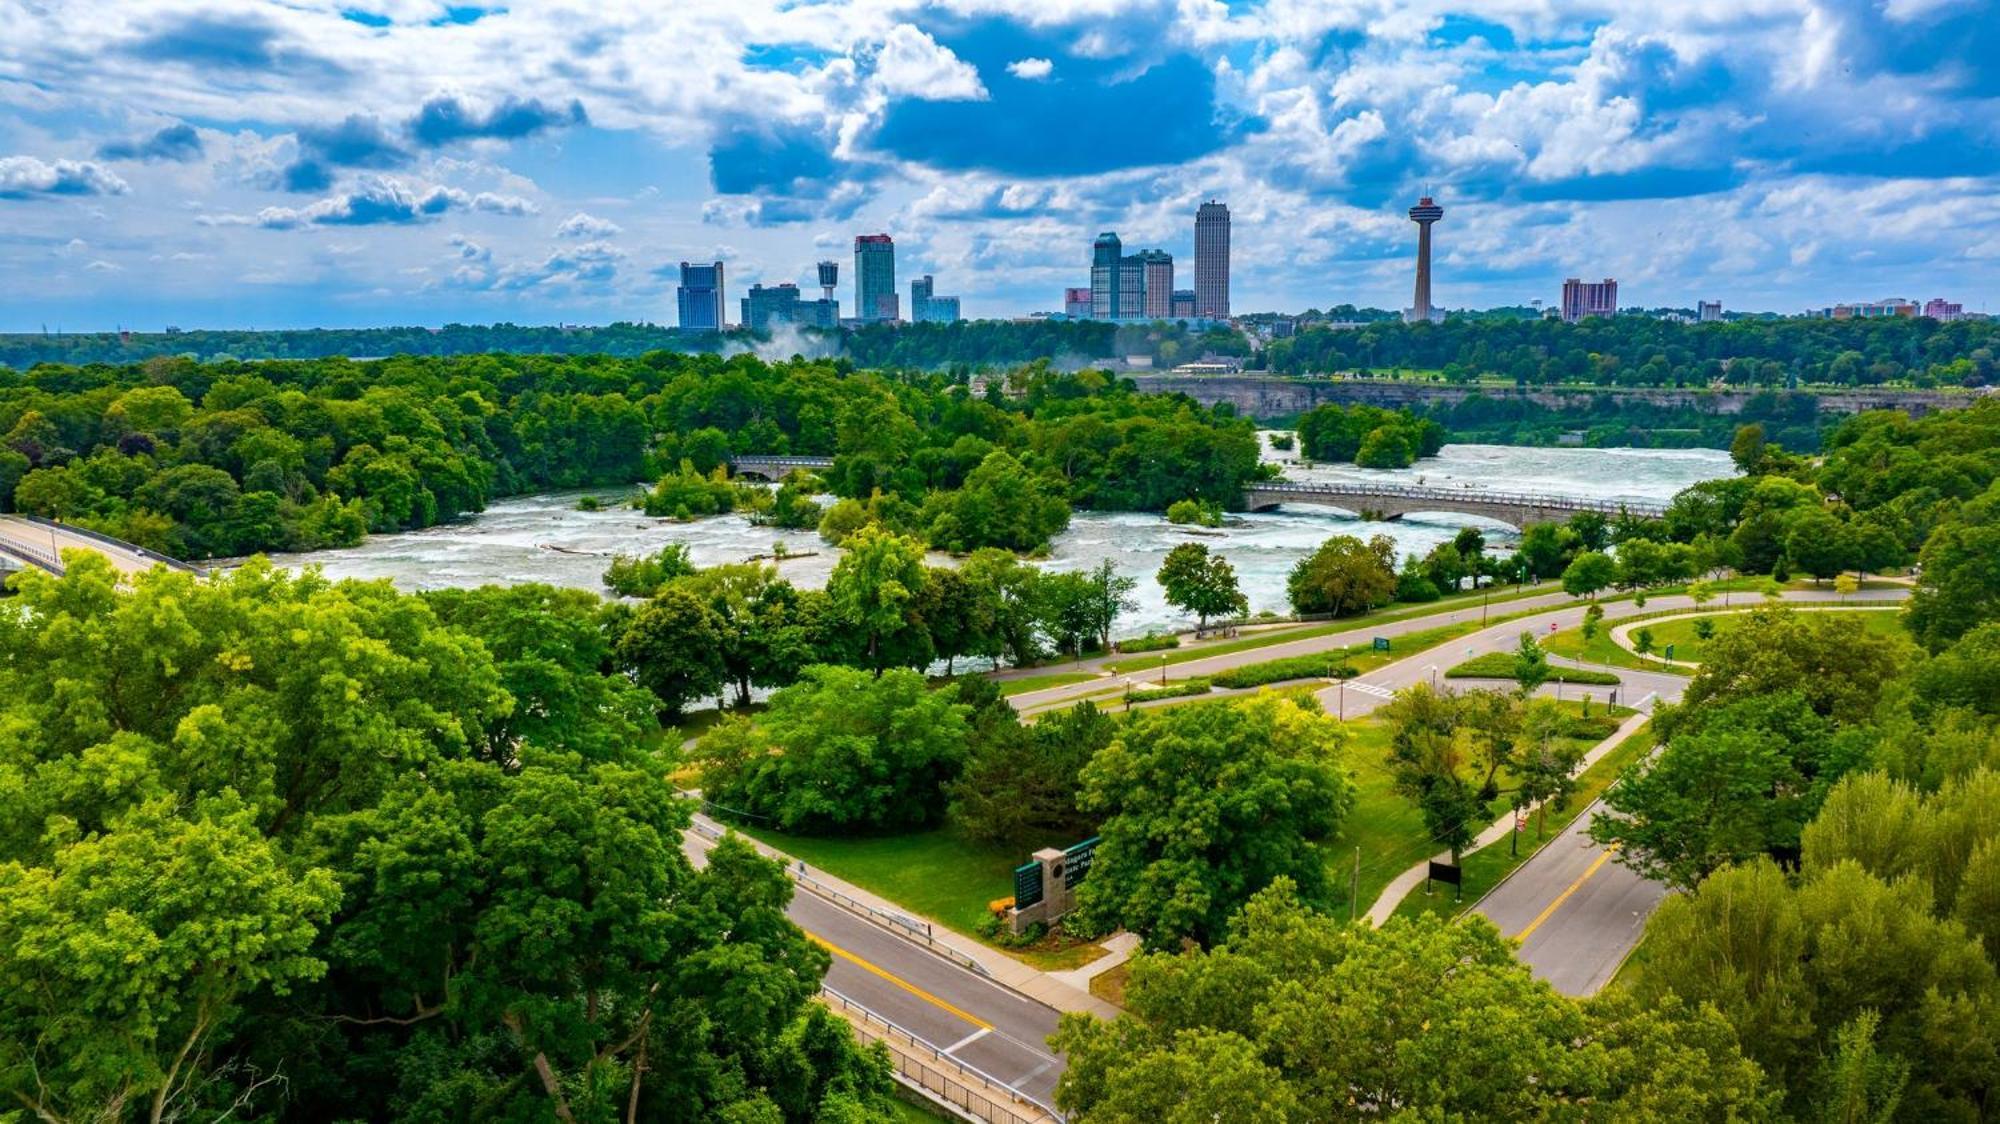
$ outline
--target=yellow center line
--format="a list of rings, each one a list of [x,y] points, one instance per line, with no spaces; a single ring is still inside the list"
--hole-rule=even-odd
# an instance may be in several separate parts
[[[1606,849],[1590,866],[1523,929],[1514,936],[1516,940],[1524,941],[1553,914],[1589,879],[1608,861],[1618,849],[1618,845],[1614,844]]]
[[[847,961],[876,976],[905,990],[923,1000],[983,1030],[994,1030],[993,1024],[977,1017],[914,985],[878,966],[814,934],[806,933],[807,939],[826,949],[835,956]]]

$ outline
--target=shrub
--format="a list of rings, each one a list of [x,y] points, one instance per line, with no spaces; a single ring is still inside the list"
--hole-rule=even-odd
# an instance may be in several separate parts
[[[1157,634],[1150,632],[1143,636],[1118,641],[1114,646],[1119,653],[1138,653],[1177,648],[1181,645],[1178,636],[1173,634]]]
[[[1212,677],[1212,683],[1223,688],[1241,689],[1298,679],[1329,677],[1350,678],[1358,673],[1353,667],[1334,663],[1336,657],[1319,654],[1311,654],[1265,661],[1227,670]]]

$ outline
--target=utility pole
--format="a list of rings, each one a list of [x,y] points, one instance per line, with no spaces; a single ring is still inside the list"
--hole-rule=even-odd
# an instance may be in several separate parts
[[[1361,854],[1361,848],[1357,845],[1355,849],[1355,859],[1351,877],[1350,894],[1350,921],[1351,925],[1357,918],[1358,902],[1358,879],[1360,870]]]

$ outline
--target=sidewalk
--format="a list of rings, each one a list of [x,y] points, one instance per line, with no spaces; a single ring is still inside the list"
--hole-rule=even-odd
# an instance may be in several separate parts
[[[1053,974],[1042,972],[977,940],[920,917],[878,895],[814,868],[801,868],[800,861],[742,834],[737,835],[766,856],[782,861],[793,878],[806,892],[815,892],[925,949],[963,964],[967,963],[995,982],[1057,1011],[1085,1013],[1109,1020],[1119,1016],[1119,1009],[1089,994],[1087,979],[1080,987]],[[698,812],[694,818],[697,827],[720,833],[728,827]]]
[[[1369,923],[1378,926],[1385,924],[1411,890],[1424,881],[1430,861],[1450,859],[1448,850],[1416,864],[1391,881],[1367,912]],[[1586,752],[1575,772],[1582,773],[1628,738],[1652,717],[1648,710],[1640,710],[1628,717],[1613,733]],[[1513,827],[1515,813],[1510,810],[1478,834],[1464,852],[1468,853],[1505,839]]]
[[[1078,968],[1050,974],[1052,978],[1073,987],[1088,991],[1092,979],[1126,963],[1141,946],[1141,941],[1137,934],[1122,931],[1100,942],[1107,951],[1106,955]]]

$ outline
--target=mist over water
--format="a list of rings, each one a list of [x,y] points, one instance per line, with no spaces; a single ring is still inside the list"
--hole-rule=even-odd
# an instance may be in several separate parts
[[[580,495],[613,496],[603,489],[510,498],[461,523],[404,533],[372,536],[358,548],[273,556],[281,566],[318,565],[333,578],[387,579],[408,590],[538,582],[604,592],[600,577],[614,554],[648,554],[672,543],[686,544],[697,567],[744,561],[783,542],[790,551],[819,553],[777,564],[782,576],[803,588],[823,586],[840,553],[810,532],[757,527],[738,514],[680,524],[616,506],[594,512],[575,510]],[[1451,513],[1415,514],[1394,522],[1364,522],[1337,508],[1297,504],[1269,512],[1231,516],[1224,527],[1192,534],[1155,514],[1078,512],[1040,565],[1052,570],[1088,570],[1108,558],[1120,572],[1139,579],[1136,611],[1119,618],[1119,636],[1192,625],[1193,621],[1167,606],[1153,577],[1168,550],[1183,542],[1203,542],[1232,563],[1253,611],[1286,612],[1285,578],[1292,566],[1330,536],[1387,534],[1400,554],[1423,554],[1469,525],[1482,528],[1490,547],[1512,544],[1517,533],[1493,521]],[[1553,494],[1607,500],[1664,502],[1689,484],[1734,474],[1727,454],[1716,450],[1564,449],[1449,444],[1436,456],[1405,470],[1363,470],[1348,466],[1302,468],[1290,454],[1273,453],[1293,479],[1311,481],[1395,480],[1444,487]],[[951,564],[947,556],[933,555],[933,564]]]

